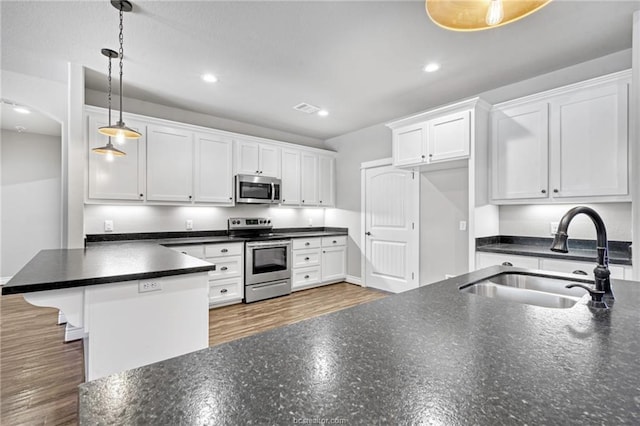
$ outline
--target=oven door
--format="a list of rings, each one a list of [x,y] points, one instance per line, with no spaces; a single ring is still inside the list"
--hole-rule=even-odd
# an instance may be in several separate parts
[[[260,177],[262,176],[238,175],[236,178],[236,203],[249,203],[268,204],[280,202],[280,187],[281,183],[279,179]]]
[[[284,241],[273,241],[251,242],[246,242],[245,282],[248,285],[290,278],[291,274],[291,240]]]

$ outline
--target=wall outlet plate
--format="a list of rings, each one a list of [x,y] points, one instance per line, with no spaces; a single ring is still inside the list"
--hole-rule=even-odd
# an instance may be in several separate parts
[[[139,284],[139,293],[149,292],[162,290],[162,286],[160,282],[158,281],[140,281]]]
[[[553,237],[557,232],[558,230],[559,222],[550,222],[550,233]]]
[[[459,230],[461,231],[465,231],[467,228],[467,222],[465,221],[460,221],[459,224]]]
[[[193,220],[189,219],[188,218],[185,222],[186,231],[187,230],[193,230]]]
[[[107,232],[112,232],[114,228],[113,221],[114,220],[105,220],[104,223],[104,231]]]

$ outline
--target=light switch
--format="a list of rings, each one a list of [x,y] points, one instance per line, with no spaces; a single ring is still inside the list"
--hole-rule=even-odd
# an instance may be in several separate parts
[[[193,230],[193,220],[189,219],[187,219],[185,223],[186,229],[187,230]]]
[[[557,233],[558,227],[559,226],[559,222],[550,222],[550,234],[553,236]]]
[[[461,231],[465,231],[467,228],[467,222],[465,221],[460,221],[459,224],[459,230]]]
[[[113,221],[114,220],[105,220],[104,223],[104,231],[107,232],[112,232],[114,228]]]

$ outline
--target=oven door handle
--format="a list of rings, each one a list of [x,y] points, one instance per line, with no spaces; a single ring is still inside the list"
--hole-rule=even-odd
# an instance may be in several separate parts
[[[273,182],[271,182],[271,201],[274,202],[275,200],[275,183]]]
[[[291,245],[291,240],[279,240],[277,241],[255,242],[247,242],[246,245],[248,247],[274,247],[287,246]]]

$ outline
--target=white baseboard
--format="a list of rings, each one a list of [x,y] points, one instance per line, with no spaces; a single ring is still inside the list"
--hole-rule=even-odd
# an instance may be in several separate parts
[[[84,329],[81,327],[75,327],[67,323],[65,327],[65,334],[64,341],[67,342],[71,342],[71,341],[83,339],[85,336]]]
[[[345,281],[351,284],[352,284],[358,285],[364,287],[364,284],[361,278],[351,275],[347,275]]]
[[[10,276],[6,277],[0,277],[0,286],[1,286],[7,283],[12,277]]]

